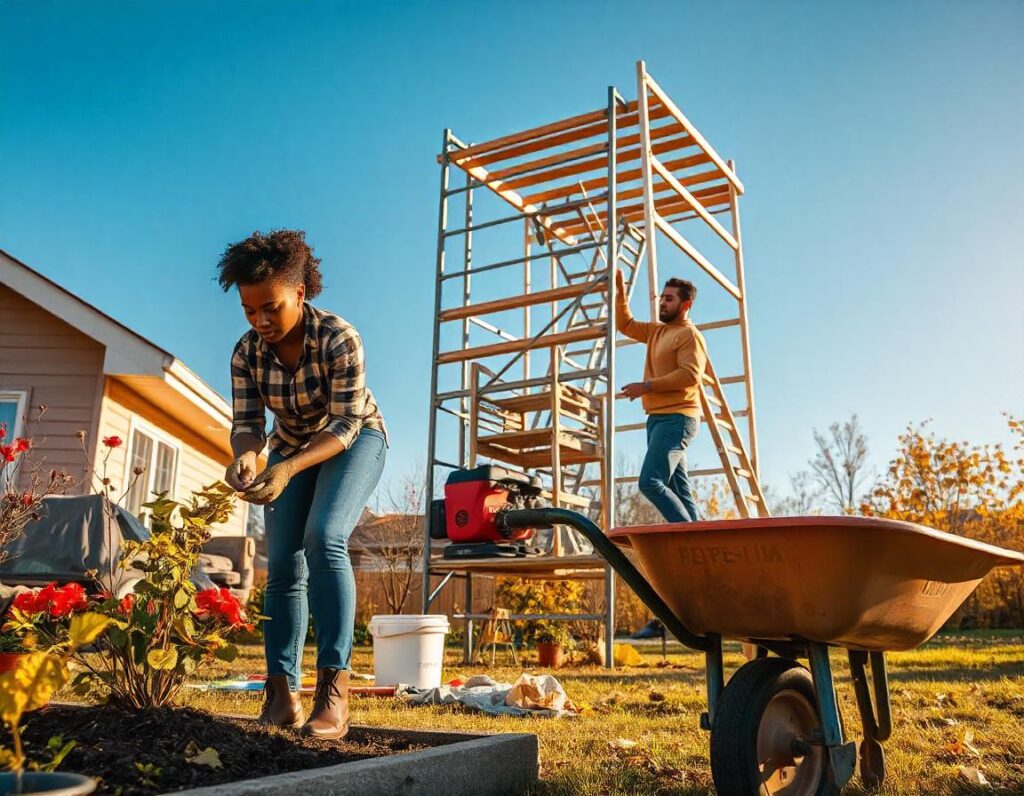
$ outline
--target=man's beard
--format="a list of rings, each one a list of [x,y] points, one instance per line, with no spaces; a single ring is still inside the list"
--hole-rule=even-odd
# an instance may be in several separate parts
[[[669,323],[675,321],[679,316],[679,312],[672,313],[665,311],[659,310],[659,321],[663,323]]]

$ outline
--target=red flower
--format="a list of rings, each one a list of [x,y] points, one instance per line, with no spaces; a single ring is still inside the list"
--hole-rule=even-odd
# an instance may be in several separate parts
[[[231,628],[250,627],[246,620],[243,607],[239,600],[231,594],[226,587],[206,589],[196,594],[197,616],[202,617],[218,617],[226,621]]]
[[[0,445],[0,459],[6,462],[14,462],[16,456],[14,447],[10,445]]]
[[[6,423],[0,423],[0,440],[6,438],[7,430]]]
[[[133,593],[129,593],[118,602],[118,611],[123,614],[129,614],[132,610],[134,606],[135,596]]]
[[[24,509],[30,507],[35,499],[34,495],[30,492],[25,492],[22,496],[22,505]]]
[[[17,596],[13,603],[15,607],[29,614],[46,613],[52,618],[61,618],[76,612],[84,610],[88,607],[84,589],[81,584],[71,583],[59,588],[56,583],[51,583],[34,592],[25,592]]]
[[[120,437],[116,436],[112,436],[104,437],[102,441],[105,446],[109,448],[115,448],[120,447],[123,443]]]
[[[20,453],[28,450],[31,446],[31,441],[27,439],[23,438],[17,438],[14,444],[15,452]]]

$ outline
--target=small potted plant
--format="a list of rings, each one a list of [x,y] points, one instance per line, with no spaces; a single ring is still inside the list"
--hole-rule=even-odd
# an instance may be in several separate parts
[[[539,665],[556,669],[561,667],[565,661],[567,654],[573,647],[573,640],[571,634],[563,625],[552,622],[545,622],[538,630],[535,636],[539,661]]]

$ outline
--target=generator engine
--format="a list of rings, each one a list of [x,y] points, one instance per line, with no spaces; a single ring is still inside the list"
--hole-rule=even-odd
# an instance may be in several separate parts
[[[432,538],[447,539],[458,545],[514,542],[527,538],[535,529],[530,528],[513,530],[502,529],[497,519],[501,512],[517,509],[542,508],[545,504],[541,498],[542,490],[540,479],[495,465],[483,465],[475,468],[453,471],[446,481],[443,500],[435,500],[431,508],[430,529]]]

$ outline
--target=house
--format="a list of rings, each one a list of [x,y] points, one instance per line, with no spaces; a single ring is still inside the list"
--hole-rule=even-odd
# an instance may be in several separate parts
[[[132,483],[134,469],[142,468],[123,504],[137,516],[153,491],[167,491],[171,497],[183,501],[191,492],[220,479],[232,458],[229,440],[232,415],[228,402],[171,354],[0,249],[0,422],[7,422],[11,437],[22,434],[22,417],[29,408],[44,404],[48,410],[31,431],[38,453],[48,468],[63,469],[77,479],[71,494],[87,493],[92,489],[83,476],[86,454],[99,467],[107,451],[102,444],[103,437],[118,436],[124,444],[109,451],[107,474],[118,493]],[[249,504],[239,501],[230,520],[213,531],[219,535],[245,535]],[[85,430],[85,450],[77,432]]]

